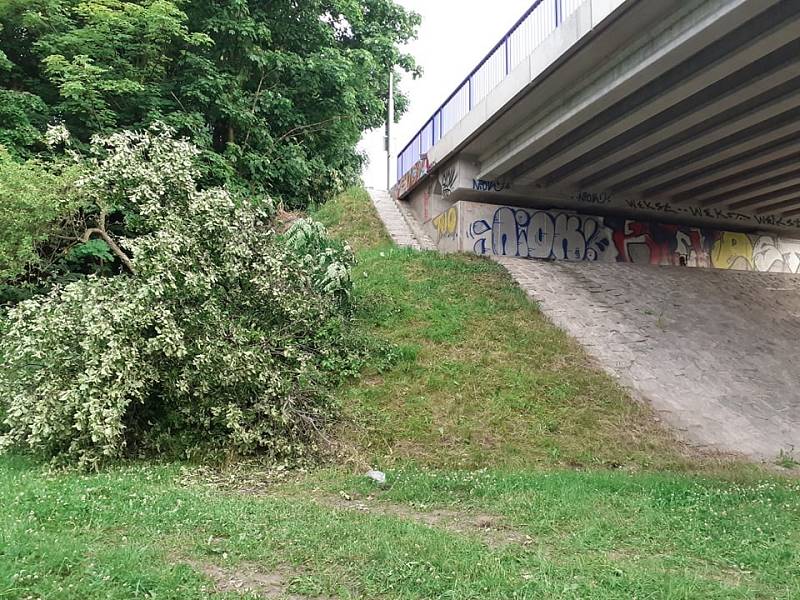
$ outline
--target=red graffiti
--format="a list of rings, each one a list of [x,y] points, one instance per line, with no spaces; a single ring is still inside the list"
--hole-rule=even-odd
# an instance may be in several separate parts
[[[428,174],[429,166],[427,155],[423,155],[420,160],[411,167],[409,171],[402,176],[393,190],[396,198],[400,198],[407,194],[420,180]]]
[[[648,263],[654,265],[684,265],[689,264],[698,266],[707,265],[709,261],[707,246],[709,240],[705,239],[704,232],[696,228],[670,224],[660,224],[626,221],[623,227],[613,228],[613,240],[618,252],[618,261],[623,262]]]

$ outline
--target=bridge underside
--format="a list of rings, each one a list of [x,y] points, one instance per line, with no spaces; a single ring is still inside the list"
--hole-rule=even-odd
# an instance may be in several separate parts
[[[419,220],[429,223],[459,200],[520,207],[562,209],[586,213],[745,232],[772,231],[800,238],[800,2],[789,0],[626,1],[598,27],[590,28],[561,60],[532,81],[478,127],[457,129],[430,151],[399,192],[411,201]],[[574,17],[577,30],[588,17],[579,10]]]
[[[556,323],[578,339],[602,366],[644,397],[691,440],[764,458],[798,445],[798,377],[788,363],[798,336],[798,276],[663,268],[637,268],[635,264],[664,265],[800,274],[800,0],[587,0],[551,42],[562,47],[542,50],[562,57],[548,67],[525,65],[440,141],[401,180],[395,190],[441,250],[495,256]],[[521,261],[514,257],[633,265]]]

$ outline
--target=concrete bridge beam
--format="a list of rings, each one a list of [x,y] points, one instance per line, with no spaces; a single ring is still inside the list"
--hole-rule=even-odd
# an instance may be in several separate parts
[[[783,116],[783,125],[780,118],[771,120],[767,125],[760,124],[744,134],[703,147],[655,167],[631,179],[620,184],[621,188],[628,189],[640,184],[645,185],[649,188],[660,186],[673,179],[702,168],[711,167],[724,160],[743,156],[746,152],[755,151],[773,142],[800,135],[800,123],[794,119],[800,118],[800,111]],[[596,184],[592,179],[584,182],[591,189]]]
[[[693,151],[733,142],[761,129],[763,124],[784,115],[791,119],[795,118],[800,104],[800,86],[796,89],[786,91],[777,99],[763,104],[745,114],[732,118],[714,119],[711,114],[706,116],[706,122],[697,127],[701,132],[691,131],[664,140],[649,149],[642,151],[581,181],[579,186],[591,189],[614,189],[618,191],[641,190],[649,186],[648,181],[643,176],[653,168],[672,160],[685,156]],[[800,78],[792,84],[800,85]]]
[[[775,24],[777,31],[744,45],[740,50],[706,68],[698,68],[701,59],[698,55],[675,69],[671,77],[675,83],[671,88],[665,90],[672,82],[657,80],[649,86],[642,88],[593,120],[561,137],[557,143],[542,149],[534,156],[515,167],[512,172],[522,174],[520,178],[526,181],[535,182],[541,180],[545,186],[555,183],[549,180],[550,173],[572,161],[579,160],[598,146],[625,134],[637,125],[660,114],[735,72],[754,57],[771,52],[785,45],[788,36],[800,37],[800,14],[789,31]],[[697,122],[701,123],[718,115],[718,106],[697,107],[685,111],[695,113]],[[724,54],[742,42],[745,34],[741,31],[732,37],[723,39],[714,53]],[[782,94],[789,102],[797,96],[797,87],[800,81],[791,80],[787,86],[784,79]],[[780,108],[763,108],[759,113],[751,115],[751,121]],[[792,73],[795,77],[800,75],[800,71],[795,65]],[[691,76],[684,76],[684,71],[696,70]]]
[[[596,146],[593,150],[549,173],[544,177],[546,185],[563,185],[580,187],[580,182],[594,173],[610,169],[627,157],[646,152],[664,141],[703,125],[712,116],[735,111],[750,104],[757,105],[762,101],[762,97],[788,81],[800,77],[800,40],[789,48],[793,57],[791,61],[767,67],[763,64],[755,64],[752,70],[755,74],[751,80],[746,73],[743,77],[731,77],[731,82],[722,80],[723,85],[710,87],[648,120],[643,121],[623,134]],[[733,75],[739,76],[741,71]]]
[[[800,150],[795,143],[790,146],[783,146],[767,152],[758,152],[748,153],[742,160],[720,169],[713,169],[686,177],[686,181],[681,183],[671,182],[663,186],[672,193],[671,200],[678,203],[707,198],[709,194],[734,190],[751,181],[756,181],[794,169],[800,162]],[[651,193],[655,196],[659,191],[644,190],[644,194]]]
[[[660,195],[666,192],[672,193],[675,201],[682,201],[691,199],[695,189],[706,192],[720,181],[727,181],[729,177],[738,176],[767,168],[786,159],[790,159],[800,151],[797,134],[793,132],[787,135],[774,139],[759,147],[742,152],[709,166],[705,166],[680,174],[654,186],[644,190],[642,194]]]
[[[581,91],[565,102],[563,97],[553,105],[544,120],[538,117],[516,129],[514,137],[502,143],[494,153],[482,156],[481,179],[491,179],[512,172],[535,168],[536,164],[523,164],[526,160],[563,139],[573,131],[627,98],[633,98],[634,93],[668,73],[678,81],[682,73],[673,70],[715,42],[732,33],[744,23],[780,3],[776,0],[753,3],[747,0],[717,0],[691,4],[693,10],[685,9],[673,17],[673,22],[664,24],[641,45],[621,58],[601,76],[587,85],[583,82],[575,82]],[[719,56],[705,72],[704,76],[715,81],[731,73],[739,63]],[[766,39],[754,41],[760,51],[769,52],[780,46],[780,40],[770,35]],[[694,78],[683,89],[697,91],[703,87],[702,78]],[[535,171],[529,179],[545,174]],[[724,54],[721,46],[717,52]]]
[[[753,182],[734,190],[720,194],[696,199],[703,206],[729,206],[742,203],[751,199],[761,197],[765,194],[781,191],[800,184],[800,165],[795,164],[793,168],[785,173],[777,175],[765,180]]]

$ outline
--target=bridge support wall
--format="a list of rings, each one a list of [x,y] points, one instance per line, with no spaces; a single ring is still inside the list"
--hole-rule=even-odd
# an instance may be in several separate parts
[[[431,218],[429,230],[441,250],[447,252],[465,252],[483,255],[575,261],[622,262],[768,272],[800,273],[800,240],[783,237],[775,233],[747,233],[634,220],[621,217],[587,215],[559,209],[537,209],[459,201]]]

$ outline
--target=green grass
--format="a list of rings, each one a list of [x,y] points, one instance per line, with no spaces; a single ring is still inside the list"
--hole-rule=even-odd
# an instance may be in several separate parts
[[[303,575],[288,583],[291,592],[344,598],[499,598],[732,598],[792,599],[800,593],[799,557],[800,485],[768,480],[736,484],[676,475],[597,472],[432,472],[409,468],[391,473],[386,491],[372,504],[414,506],[419,511],[446,504],[467,515],[476,512],[503,516],[507,526],[531,538],[528,544],[490,547],[478,536],[425,525],[414,520],[375,513],[335,509],[314,500],[327,491],[342,490],[354,498],[376,492],[374,486],[336,471],[313,473],[290,483],[267,484],[259,495],[202,485],[203,477],[183,486],[178,466],[131,466],[96,475],[51,474],[25,459],[6,458],[0,461],[0,598],[90,599],[238,597],[212,593],[210,582],[192,564],[215,565],[234,573],[244,564],[267,573],[290,566]],[[238,472],[235,482],[257,475]]]
[[[499,267],[485,260],[397,250],[391,246],[363,191],[352,191],[315,214],[357,249],[358,325],[399,348],[397,365],[385,372],[374,369],[336,391],[345,411],[333,447],[340,453],[338,465],[292,475],[253,463],[235,463],[219,470],[175,464],[138,463],[91,475],[53,471],[23,456],[0,456],[0,600],[37,598],[62,600],[150,598],[256,598],[245,589],[220,593],[207,573],[212,567],[232,579],[286,572],[283,592],[302,598],[463,599],[800,599],[800,483],[759,468],[690,452],[655,422],[652,414],[591,365],[581,349],[542,317]],[[387,485],[380,488],[359,474],[368,464],[387,471]],[[489,522],[488,530],[469,525]]]
[[[389,374],[374,373],[339,392],[348,416],[341,436],[352,444],[363,463],[390,465],[406,460],[429,466],[467,468],[491,467],[528,468],[539,465],[685,469],[701,463],[657,423],[649,409],[633,401],[615,382],[591,365],[581,347],[547,321],[499,265],[481,258],[413,252],[392,247],[364,192],[356,190],[321,208],[315,216],[358,249],[356,290],[363,308],[359,316],[363,328],[402,347],[405,360]]]

